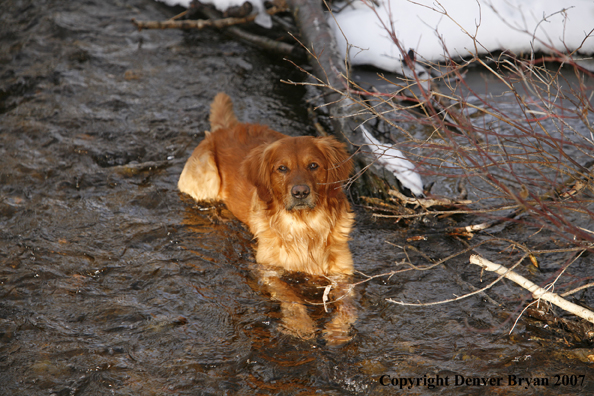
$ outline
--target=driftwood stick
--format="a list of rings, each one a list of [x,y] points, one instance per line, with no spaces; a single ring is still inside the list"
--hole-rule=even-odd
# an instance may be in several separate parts
[[[215,20],[176,20],[154,21],[137,21],[134,17],[131,21],[139,30],[146,29],[197,29],[199,30],[208,27],[214,27],[220,29],[229,26],[251,22],[255,19],[255,15],[251,15],[244,18],[226,18]]]
[[[563,309],[592,323],[594,323],[594,312],[566,300],[559,296],[558,294],[552,293],[540,287],[527,279],[505,267],[499,264],[494,263],[477,255],[472,255],[470,258],[470,263],[477,265],[489,271],[494,272],[516,283],[531,292],[535,299],[542,299],[558,306]]]
[[[256,14],[241,18],[232,17],[219,19],[217,18],[213,18],[206,20],[181,20],[177,19],[178,16],[165,21],[137,21],[136,19],[132,19],[132,23],[140,30],[145,29],[202,29],[208,27],[212,27],[220,29],[234,25],[240,24],[244,24],[255,21]],[[272,7],[266,11],[270,16],[280,12],[287,11],[287,8]]]
[[[392,196],[394,196],[399,199],[402,203],[416,205],[425,208],[436,206],[449,206],[447,207],[468,205],[474,203],[470,200],[457,200],[449,199],[444,197],[436,198],[410,198],[406,196],[397,190],[392,189],[387,192]]]
[[[176,20],[188,14],[188,10],[186,10],[170,18],[169,20]]]
[[[472,234],[477,232],[482,231],[495,226],[514,219],[525,211],[525,207],[520,207],[515,210],[511,213],[507,215],[494,220],[472,225],[460,227],[456,227],[447,231],[448,235],[453,236],[472,237]],[[472,211],[468,211],[468,213],[477,213]]]
[[[248,32],[236,26],[229,26],[224,28],[224,32],[236,38],[243,40],[261,48],[279,53],[285,55],[290,55],[297,58],[305,58],[304,50],[297,46],[278,41],[273,40],[263,36],[259,36]],[[221,20],[218,12],[208,7],[201,7],[199,11],[214,21]],[[274,9],[278,9],[276,6],[267,11]]]
[[[241,39],[259,47],[285,55],[289,55],[298,58],[305,58],[304,52],[300,47],[279,41],[272,40],[264,36],[256,35],[234,26],[227,28],[228,32],[237,38]]]

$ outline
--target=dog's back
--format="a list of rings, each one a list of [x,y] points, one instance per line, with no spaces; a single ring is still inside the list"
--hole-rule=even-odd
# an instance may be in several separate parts
[[[245,198],[251,187],[245,178],[240,176],[240,165],[251,150],[260,145],[269,143],[285,136],[263,125],[239,123],[233,110],[233,104],[229,96],[224,93],[218,93],[213,100],[209,119],[211,126],[210,132],[206,132],[204,139],[196,148],[184,167],[178,183],[178,187],[180,191],[188,194],[198,201],[225,200],[237,190],[244,192],[238,195]],[[252,201],[243,199],[242,204],[247,206]],[[244,212],[248,209],[243,208],[239,210]]]
[[[211,131],[206,133],[205,139],[195,149],[192,155],[185,165],[179,180],[178,185],[179,190],[188,194],[198,201],[204,200],[208,201],[212,200],[221,199],[219,195],[221,184],[221,180],[218,165],[216,161],[216,140],[214,132],[220,130],[228,132],[239,123],[233,111],[233,105],[229,96],[223,93],[218,93],[211,104],[211,110],[209,119],[211,126]]]

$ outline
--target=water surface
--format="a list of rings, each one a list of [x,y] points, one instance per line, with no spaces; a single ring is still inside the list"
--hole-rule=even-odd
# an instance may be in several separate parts
[[[517,317],[523,292],[505,282],[490,294],[501,306],[478,296],[455,303],[430,307],[401,307],[385,300],[434,301],[469,292],[468,284],[480,285],[480,271],[467,265],[467,254],[429,272],[411,271],[378,278],[356,287],[359,312],[353,341],[335,348],[325,345],[320,334],[314,341],[302,341],[279,331],[280,309],[261,289],[253,273],[254,255],[252,236],[222,205],[198,205],[175,190],[185,160],[206,131],[209,103],[219,90],[234,98],[239,119],[263,123],[290,135],[315,134],[307,115],[306,90],[283,84],[278,80],[302,78],[291,64],[213,32],[136,31],[128,19],[159,20],[171,17],[178,11],[147,0],[66,3],[51,1],[4,1],[0,7],[0,302],[0,395],[242,395],[265,394],[297,395],[402,394],[556,394],[593,391],[591,343],[569,340],[566,332],[527,318],[521,319],[510,336],[509,316]],[[463,245],[436,232],[426,241],[406,242],[410,234],[427,233],[444,222],[414,225],[412,230],[389,221],[375,222],[363,209],[357,209],[358,222],[350,242],[357,270],[369,275],[393,271],[405,257],[419,265],[428,263],[423,255],[396,247],[411,244],[435,259],[463,249]],[[382,374],[397,378],[449,378],[449,383],[432,388],[422,382],[404,390],[379,384]],[[286,280],[313,298],[320,298],[320,280],[297,275]],[[481,387],[455,384],[456,376],[505,379],[502,386]],[[550,379],[549,386],[508,386],[509,376]],[[554,386],[556,375],[586,375],[583,386]],[[591,273],[591,258],[585,255],[571,268],[576,277]],[[327,316],[320,306],[309,307],[321,328]],[[588,290],[575,296],[577,301],[594,306]],[[525,232],[520,226],[511,226],[506,235]],[[517,252],[505,251],[500,257],[511,260]]]

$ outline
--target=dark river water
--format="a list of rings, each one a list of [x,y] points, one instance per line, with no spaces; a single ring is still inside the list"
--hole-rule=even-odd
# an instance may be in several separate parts
[[[179,12],[149,0],[61,1],[4,0],[0,4],[0,395],[262,395],[491,394],[546,395],[594,392],[594,353],[591,342],[577,342],[563,330],[523,316],[510,335],[510,327],[522,308],[524,292],[506,282],[490,293],[502,306],[479,296],[448,304],[426,307],[401,307],[385,300],[434,301],[469,292],[468,284],[480,285],[480,271],[470,266],[466,254],[432,270],[379,277],[356,287],[359,316],[352,341],[337,347],[326,346],[321,336],[305,342],[279,331],[280,308],[261,288],[253,272],[254,252],[250,233],[221,206],[198,206],[175,188],[185,160],[205,134],[210,101],[219,90],[232,96],[240,120],[265,123],[289,135],[315,134],[307,114],[308,91],[279,82],[283,79],[300,80],[302,76],[290,63],[213,32],[137,31],[128,20],[164,20]],[[395,247],[406,245],[407,229],[391,223],[376,222],[359,207],[351,244],[356,269],[371,276],[402,268],[397,263],[408,257],[416,264],[428,263],[421,255]],[[410,243],[427,255],[438,259],[465,248],[458,242],[437,233],[427,241]],[[286,280],[313,300],[320,301],[320,280],[297,275]],[[586,254],[571,268],[578,273],[592,272],[592,259]],[[321,306],[310,306],[312,316],[320,325],[328,318]],[[588,291],[576,294],[578,301],[594,306]],[[524,232],[517,227],[510,228],[509,234]]]

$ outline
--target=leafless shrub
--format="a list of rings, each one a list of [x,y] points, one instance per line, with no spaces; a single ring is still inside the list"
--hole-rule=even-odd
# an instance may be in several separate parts
[[[479,243],[464,251],[481,253],[480,246],[491,244],[501,246],[500,251],[517,250],[521,258],[514,267],[526,259],[537,267],[541,255],[566,254],[555,274],[543,283],[548,291],[584,251],[592,251],[594,246],[594,208],[592,167],[594,163],[594,109],[592,105],[592,74],[577,63],[577,50],[563,53],[549,45],[550,55],[538,57],[533,53],[526,57],[507,52],[478,57],[478,48],[482,47],[473,34],[476,54],[466,59],[448,58],[447,62],[436,64],[415,59],[399,42],[392,25],[383,26],[401,52],[403,61],[414,71],[414,61],[421,62],[433,75],[429,90],[415,72],[411,78],[389,78],[380,73],[380,77],[393,88],[390,93],[363,88],[347,75],[343,75],[344,87],[331,87],[318,79],[314,84],[340,93],[346,102],[359,104],[361,109],[351,114],[367,125],[375,125],[375,132],[381,134],[411,159],[425,179],[435,181],[438,196],[430,196],[426,199],[410,199],[395,193],[394,202],[415,208],[415,212],[389,211],[386,203],[373,205],[380,217],[392,217],[396,220],[450,213],[464,213],[471,223],[448,229],[449,234],[466,240],[478,235]],[[495,235],[491,227],[504,222],[514,222],[523,225],[526,233],[514,240]],[[481,91],[465,79],[468,70],[481,70],[485,86]],[[531,241],[534,233],[544,233],[553,240],[552,248],[543,249]],[[463,195],[441,205],[430,205],[428,200],[443,199],[456,193],[456,187]],[[414,270],[425,270],[445,263],[446,259],[431,259],[434,264],[421,268],[408,263]],[[483,292],[499,281],[501,277],[476,292]],[[567,284],[567,289],[576,287],[573,282]],[[439,9],[441,13],[448,17],[446,9]]]

